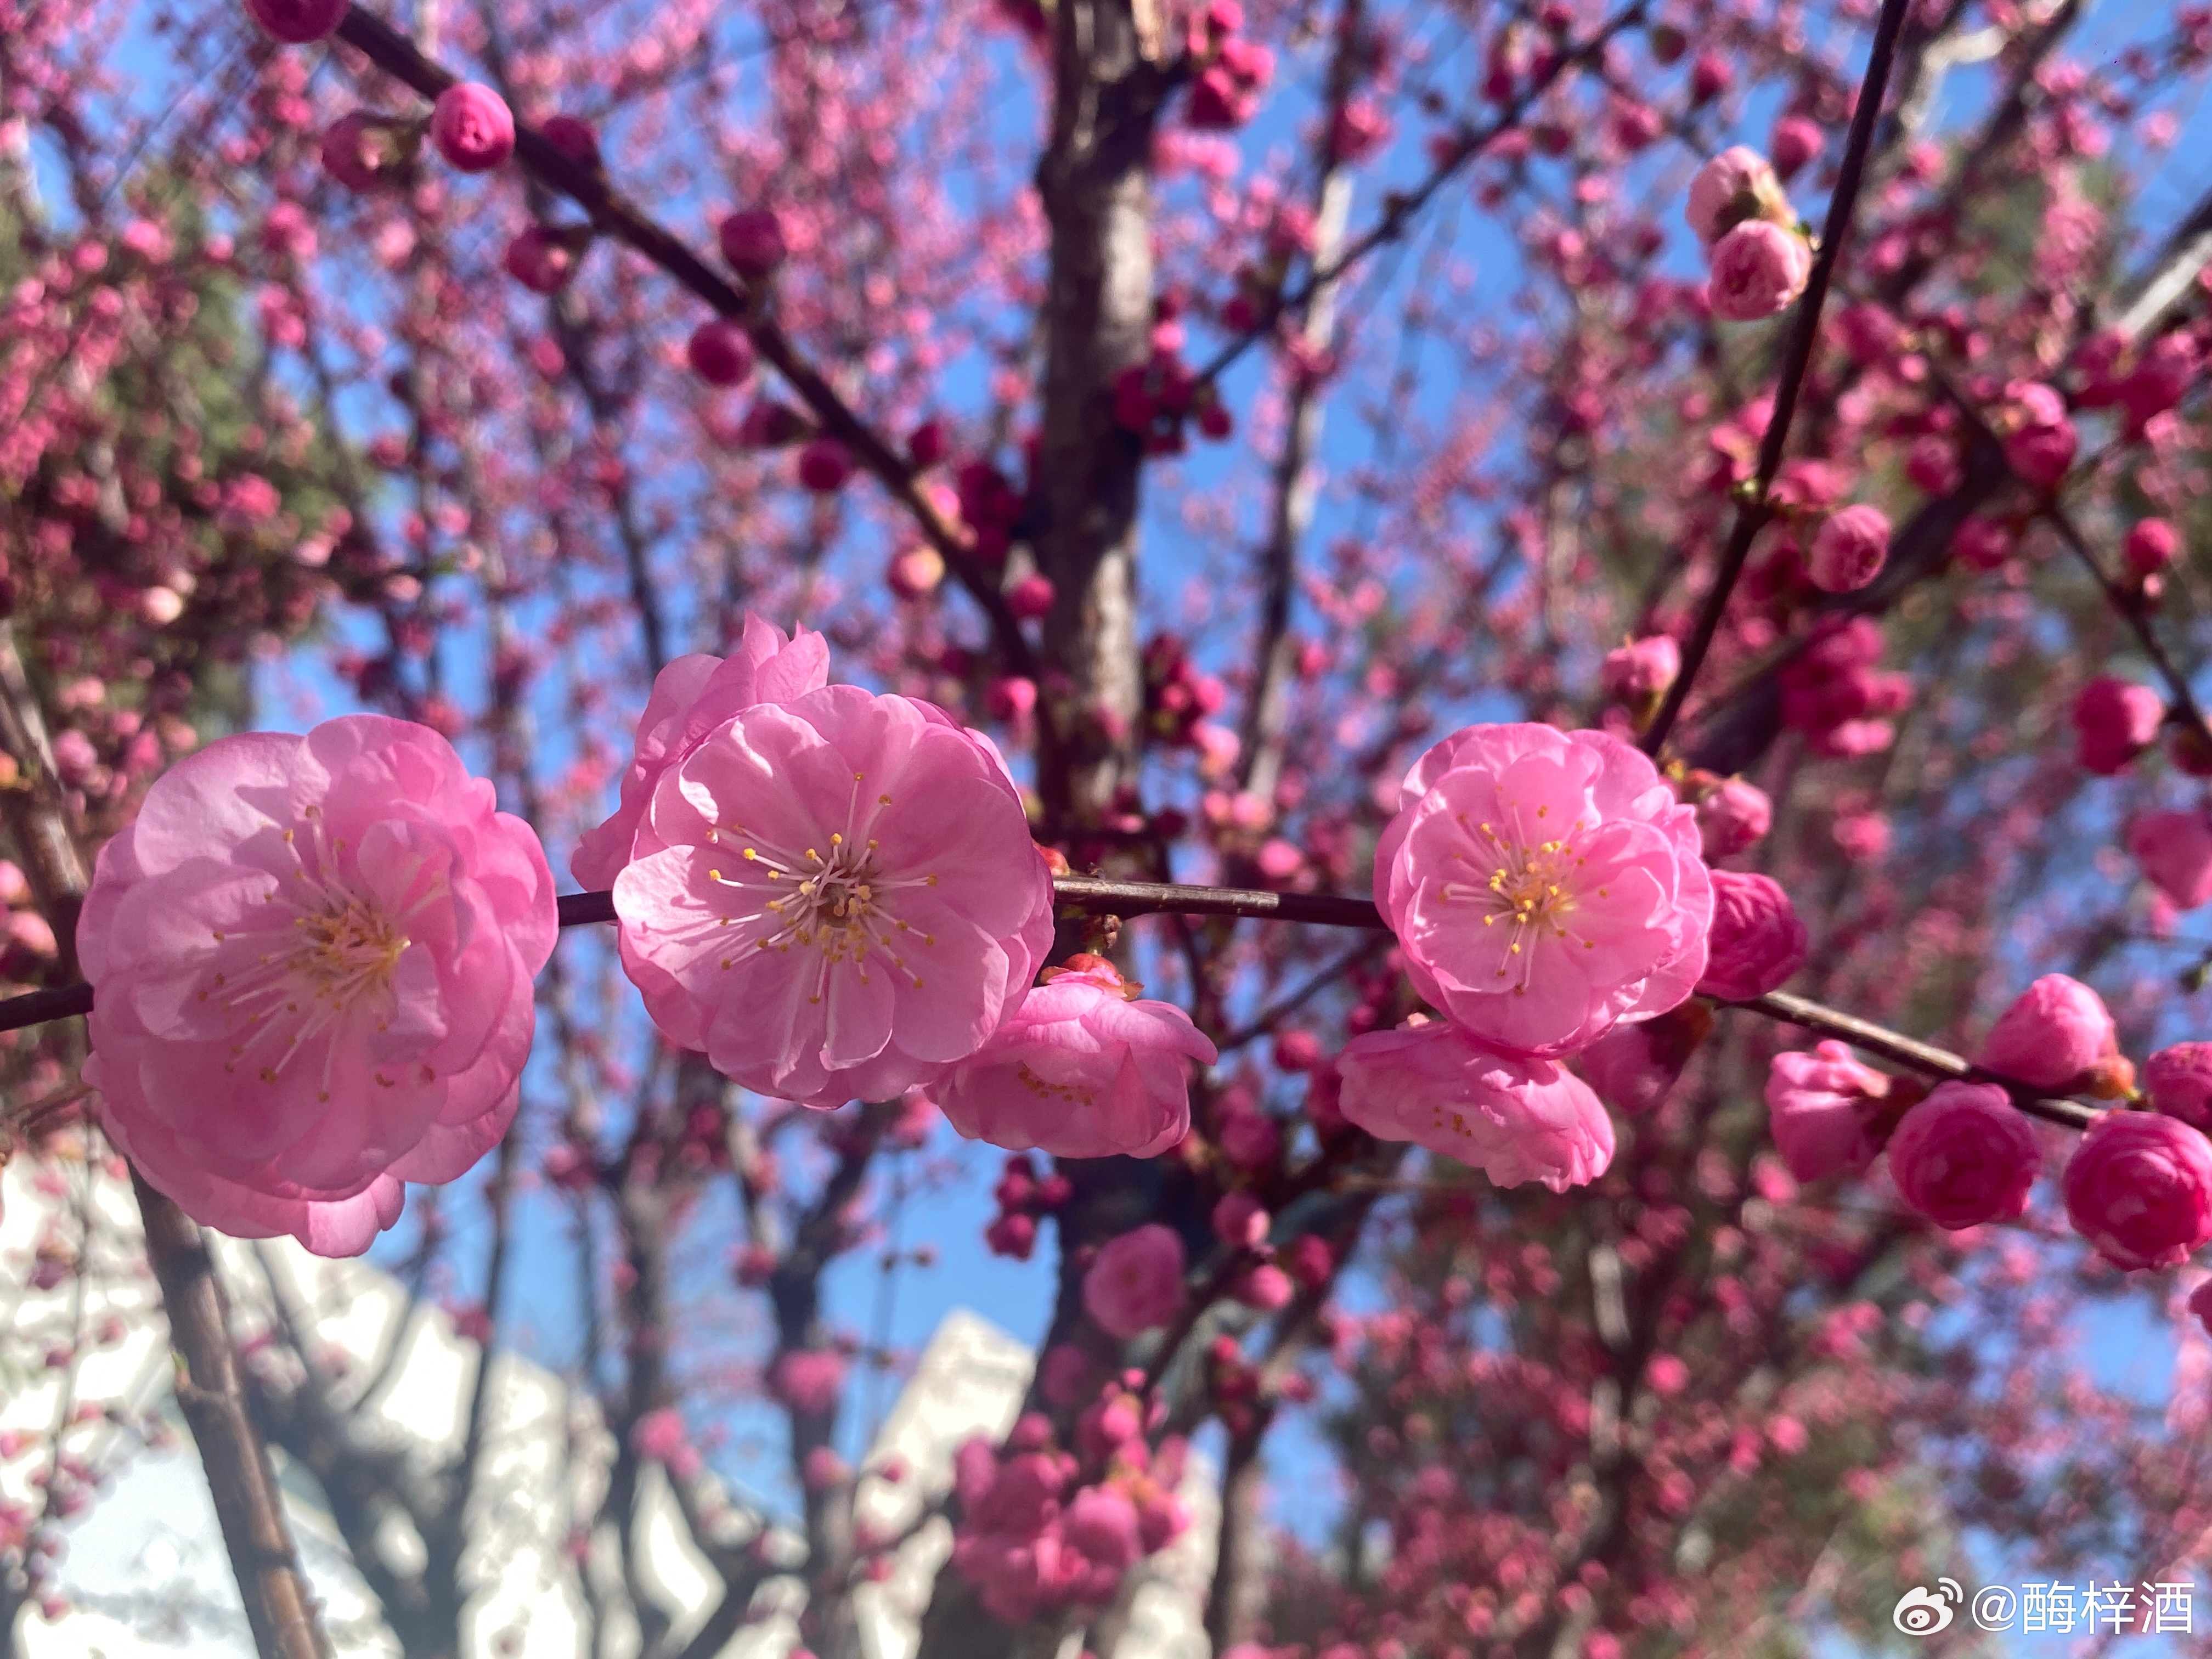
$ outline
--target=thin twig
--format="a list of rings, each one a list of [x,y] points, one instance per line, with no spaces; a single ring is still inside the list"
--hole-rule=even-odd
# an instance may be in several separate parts
[[[1679,672],[1640,742],[1645,754],[1658,755],[1686,700],[1758,535],[1773,514],[1768,493],[1778,473],[1796,408],[1817,347],[1822,308],[1850,229],[1899,33],[1911,7],[1909,0],[1884,0],[1818,252],[1788,338],[1772,414],[1760,447],[1754,478],[1741,501],[1719,571],[1699,612]]]

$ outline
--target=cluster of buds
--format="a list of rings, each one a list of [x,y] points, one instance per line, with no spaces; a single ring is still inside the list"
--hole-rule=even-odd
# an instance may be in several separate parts
[[[1103,1402],[1090,1426],[1092,1439],[1110,1440],[1103,1477],[1085,1484],[1077,1456],[1056,1447],[1050,1421],[1040,1413],[1024,1415],[1000,1449],[980,1437],[965,1443],[955,1455],[955,1486],[962,1510],[951,1559],[954,1569],[978,1589],[984,1608],[1006,1623],[1021,1625],[1045,1610],[1103,1605],[1112,1599],[1127,1570],[1146,1554],[1167,1547],[1188,1523],[1171,1490],[1182,1474],[1182,1447],[1172,1441],[1153,1453],[1146,1445],[1141,1415],[1115,1402]]]
[[[1788,665],[1781,673],[1784,723],[1803,734],[1814,752],[1833,757],[1854,757],[1883,751],[1894,741],[1894,728],[1890,719],[1909,703],[1912,684],[1907,674],[1875,670],[1885,644],[1879,623],[1863,616],[1836,628]]]
[[[970,532],[974,553],[983,562],[995,567],[1005,561],[1024,514],[1024,495],[999,467],[987,459],[975,459],[960,466],[955,477],[960,516]]]
[[[1170,747],[1184,747],[1210,752],[1218,740],[1208,737],[1210,717],[1218,713],[1227,702],[1227,687],[1219,678],[1202,672],[1191,659],[1181,636],[1164,632],[1147,641],[1142,654],[1146,725],[1156,740]],[[1224,732],[1233,744],[1234,734]]]
[[[1234,423],[1212,382],[1198,382],[1180,355],[1185,340],[1179,297],[1169,293],[1157,300],[1148,361],[1126,368],[1116,376],[1113,387],[1113,405],[1116,423],[1141,439],[1147,454],[1176,454],[1186,449],[1185,421],[1194,419],[1202,434],[1215,441],[1227,438]]]
[[[1239,34],[1246,19],[1239,0],[1209,0],[1190,21],[1186,44],[1188,58],[1196,73],[1185,112],[1188,125],[1200,130],[1226,131],[1243,127],[1257,112],[1261,95],[1273,74],[1273,55],[1267,46]]]
[[[1001,1177],[993,1192],[1000,1212],[985,1229],[985,1243],[993,1254],[1021,1261],[1029,1260],[1036,1246],[1040,1217],[1065,1205],[1072,1195],[1072,1185],[1065,1176],[1055,1174],[1039,1178],[1035,1164],[1027,1153],[1015,1153],[1007,1158]]]

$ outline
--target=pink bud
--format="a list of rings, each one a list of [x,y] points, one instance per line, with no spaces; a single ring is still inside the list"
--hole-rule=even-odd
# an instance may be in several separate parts
[[[1323,1049],[1319,1037],[1310,1030],[1294,1030],[1277,1033],[1273,1047],[1273,1058],[1279,1070],[1293,1073],[1310,1072],[1323,1058]]]
[[[1043,617],[1051,610],[1054,599],[1054,586],[1048,579],[1039,574],[1032,573],[1012,584],[1006,591],[1005,597],[1009,609],[1017,618],[1026,620]]]
[[[348,10],[348,0],[246,0],[246,9],[253,21],[273,39],[287,44],[306,44],[325,38],[334,32]]]
[[[2180,548],[2179,533],[2168,521],[2154,518],[2140,520],[2131,527],[2124,544],[2124,556],[2131,569],[2141,577],[2158,574],[2173,562]]]
[[[1680,653],[1678,644],[1670,635],[1656,635],[1640,639],[1608,653],[1601,665],[1600,684],[1609,697],[1633,707],[1662,696],[1680,672]]]
[[[1787,204],[1774,171],[1766,160],[1747,146],[1732,147],[1706,161],[1691,181],[1685,217],[1702,242],[1711,245],[1741,223],[1753,220],[1788,221]]]
[[[1770,152],[1776,172],[1785,180],[1792,177],[1819,155],[1825,146],[1825,137],[1818,125],[1803,117],[1789,116],[1778,120],[1770,140]]]
[[[719,239],[724,258],[735,271],[748,281],[758,281],[771,275],[787,258],[787,244],[777,215],[766,208],[738,210],[724,218],[719,228]]]
[[[2015,1218],[2024,1212],[2041,1159],[2033,1135],[2002,1088],[1953,1081],[1942,1084],[1904,1115],[1887,1148],[1892,1176],[1910,1208],[1946,1229],[1956,1230]]]
[[[701,324],[690,337],[686,354],[692,369],[712,386],[728,386],[742,384],[754,372],[755,355],[750,338],[742,327],[718,319]]]
[[[798,477],[804,488],[818,494],[831,494],[842,488],[854,470],[848,450],[837,440],[823,437],[811,441],[800,449],[798,463]]]
[[[568,160],[586,169],[597,169],[602,162],[596,131],[588,121],[569,115],[557,114],[547,118],[539,129],[542,137]]]
[[[2077,698],[2071,715],[2077,732],[2079,763],[2098,775],[2113,775],[2123,769],[2153,743],[2166,711],[2162,700],[2149,688],[2103,675],[2087,683]]]
[[[534,226],[516,236],[509,244],[503,261],[507,272],[525,287],[538,294],[550,295],[558,291],[573,276],[577,256],[560,235]]]
[[[1731,778],[1720,783],[1698,801],[1697,808],[1705,858],[1711,862],[1744,851],[1764,837],[1771,825],[1772,805],[1765,792],[1742,780]]]
[[[1211,1222],[1217,1237],[1233,1249],[1250,1249],[1267,1241],[1271,1218],[1251,1192],[1239,1188],[1225,1194],[1215,1204]]]
[[[1318,1291],[1327,1285],[1335,1267],[1335,1253],[1326,1241],[1314,1234],[1304,1234],[1297,1239],[1285,1254],[1290,1273],[1302,1287],[1310,1291]]]
[[[2168,1267],[2184,1261],[2212,1237],[2212,1146],[2199,1131],[2170,1116],[2152,1113],[2112,1110],[2091,1125],[2065,1169],[2061,1185],[2069,1222],[2109,1262],[2127,1270]]]
[[[515,144],[515,126],[510,109],[496,91],[478,82],[461,82],[447,88],[435,100],[430,122],[430,137],[434,146],[449,165],[464,173],[480,173],[495,169],[508,159]]]
[[[1696,988],[1698,994],[1725,1001],[1748,1001],[1778,988],[1802,967],[1808,947],[1807,932],[1784,890],[1766,876],[1719,870],[1711,874],[1715,899],[1706,970]]]
[[[2146,1063],[2144,1079],[2146,1091],[2154,1110],[2203,1131],[2212,1128],[2212,1042],[2185,1042],[2153,1054]]]
[[[2212,900],[2212,824],[2201,809],[2189,811],[2160,811],[2143,814],[2130,823],[2125,840],[2145,878],[2179,909],[2191,910]]]
[[[1295,1288],[1289,1276],[1279,1268],[1271,1264],[1263,1263],[1250,1269],[1237,1284],[1235,1291],[1237,1299],[1250,1308],[1265,1312],[1276,1311],[1287,1305],[1295,1294]]]
[[[1998,1018],[1982,1045],[1978,1062],[2005,1078],[2041,1088],[2066,1089],[2115,1048],[2115,1023],[2095,991],[2067,975],[2053,974],[2039,977]]]
[[[403,137],[393,122],[358,110],[339,118],[325,130],[319,149],[323,169],[341,185],[360,192],[374,190],[391,182],[405,156],[416,147],[412,137]]]
[[[1895,1080],[1856,1061],[1845,1044],[1826,1039],[1811,1053],[1784,1052],[1774,1057],[1765,1095],[1775,1142],[1790,1174],[1800,1181],[1815,1181],[1834,1174],[1864,1170],[1881,1149],[1886,1131],[1882,1105],[1890,1097]]]
[[[886,571],[886,583],[899,598],[912,600],[922,599],[938,589],[946,571],[943,557],[934,548],[926,545],[912,548],[894,556]]]
[[[2052,423],[2026,426],[2008,436],[2004,442],[2005,459],[2015,474],[2025,483],[2047,490],[2062,481],[2071,466],[2078,447],[2078,436],[2070,421],[2062,418]]]
[[[1225,1114],[1218,1134],[1223,1154],[1237,1167],[1249,1171],[1263,1172],[1273,1169],[1279,1158],[1281,1135],[1273,1120],[1262,1113],[1249,1110],[1234,1110]]]
[[[1802,292],[1812,267],[1811,251],[1802,236],[1762,219],[1743,222],[1724,234],[1712,249],[1709,276],[1709,297],[1714,313],[1725,320],[1744,322],[1768,319],[1788,308]]]
[[[1183,1302],[1184,1249],[1177,1234],[1164,1225],[1149,1223],[1106,1243],[1086,1273],[1083,1285],[1084,1306],[1096,1323],[1110,1335],[1126,1339],[1170,1322]]]
[[[916,468],[926,468],[935,465],[943,459],[946,452],[946,442],[942,422],[933,419],[919,424],[908,437],[908,457]]]
[[[1871,506],[1862,504],[1848,507],[1827,519],[1816,534],[1808,560],[1808,575],[1815,586],[1830,592],[1851,592],[1869,585],[1884,567],[1889,545],[1891,527],[1886,516]]]

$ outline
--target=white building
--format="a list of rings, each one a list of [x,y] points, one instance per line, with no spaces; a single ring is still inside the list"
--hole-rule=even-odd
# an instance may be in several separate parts
[[[0,1426],[40,1448],[0,1459],[0,1501],[36,1504],[46,1446],[58,1417],[93,1403],[129,1419],[158,1412],[177,1426],[167,1449],[138,1448],[100,1417],[67,1431],[69,1452],[114,1474],[89,1508],[62,1523],[68,1547],[58,1577],[70,1609],[54,1622],[29,1613],[21,1632],[25,1659],[249,1659],[252,1651],[197,1457],[167,1397],[170,1363],[127,1183],[72,1161],[36,1170],[21,1159],[0,1174],[0,1286],[28,1286],[11,1304],[0,1290]],[[472,1606],[467,1659],[565,1659],[581,1652],[584,1613],[566,1548],[573,1519],[592,1513],[612,1449],[592,1402],[542,1365],[495,1349],[478,1520],[470,1541],[475,1581],[491,1586]],[[434,1462],[453,1452],[480,1350],[435,1309],[418,1306],[410,1322],[404,1286],[374,1267],[311,1256],[289,1241],[258,1248],[223,1240],[220,1254],[240,1326],[249,1337],[270,1320],[271,1285],[362,1388],[382,1373],[368,1414],[393,1441]],[[972,1434],[1003,1434],[1020,1407],[1033,1360],[1026,1346],[974,1314],[957,1310],[942,1321],[885,1421],[869,1461],[903,1460],[907,1480],[863,1484],[857,1517],[880,1534],[899,1534],[949,1482],[952,1452]],[[1211,1474],[1196,1457],[1183,1495],[1194,1524],[1174,1547],[1131,1576],[1127,1633],[1109,1659],[1206,1659],[1199,1615],[1212,1565],[1216,1515]],[[301,1549],[338,1659],[384,1659],[398,1652],[309,1480],[276,1459]],[[863,1634],[874,1659],[913,1659],[919,1615],[951,1540],[940,1520],[908,1540],[888,1581],[860,1592]],[[683,1633],[704,1618],[714,1586],[655,1467],[648,1471],[646,1589]],[[722,1659],[779,1659],[793,1644],[801,1587],[787,1578],[763,1591],[785,1610],[735,1635]],[[422,1548],[410,1526],[394,1516],[378,1544],[395,1565]],[[60,1238],[71,1257],[42,1291],[35,1253]],[[625,1606],[611,1560],[588,1561],[609,1606]],[[79,1349],[76,1364],[48,1367],[44,1356],[58,1342]],[[635,1652],[635,1625],[617,1631],[613,1659]],[[106,1322],[120,1340],[88,1345]]]

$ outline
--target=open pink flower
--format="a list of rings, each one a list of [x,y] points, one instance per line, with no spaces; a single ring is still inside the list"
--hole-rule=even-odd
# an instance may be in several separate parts
[[[1608,733],[1518,724],[1472,726],[1431,747],[1407,775],[1398,811],[1379,841],[1375,864],[1376,899],[1400,941],[1414,988],[1482,1042],[1518,1054],[1555,1057],[1589,1045],[1617,1022],[1651,1017],[1682,1002],[1704,973],[1714,901],[1694,809],[1680,805],[1645,756]]]
[[[827,684],[828,650],[822,635],[796,629],[793,637],[748,612],[738,647],[726,659],[702,653],[677,658],[660,671],[637,726],[634,762],[623,779],[617,811],[581,838],[570,860],[571,873],[587,889],[610,888],[631,853],[632,843],[660,776],[696,749],[709,732],[736,713],[756,703],[786,702]]]
[[[929,703],[832,685],[781,703],[755,703],[718,726],[660,777],[614,893],[623,963],[663,1036],[757,1092],[830,1108],[855,1097],[882,1100],[933,1082],[979,1048],[1022,1001],[1052,937],[1052,885],[1017,792],[994,749]]]
[[[2015,1218],[2024,1212],[2040,1162],[2039,1148],[2027,1122],[2001,1087],[1954,1081],[1941,1084],[1903,1116],[1887,1146],[1891,1175],[1909,1206],[1938,1225],[1952,1231]]]
[[[2057,1089],[2068,1088],[2116,1048],[2114,1021],[2098,994],[2091,988],[2064,975],[2047,975],[2038,979],[2000,1016],[1985,1039],[1978,1058],[1980,1064],[2004,1077],[2039,1087]]]
[[[85,1078],[101,1093],[103,1123],[149,1181],[199,1220],[242,1237],[291,1234],[319,1255],[357,1255],[399,1216],[405,1182],[443,1182],[461,1175],[505,1133],[535,1027],[532,980],[550,954],[557,927],[552,879],[536,836],[520,820],[497,811],[490,783],[471,777],[448,743],[428,728],[379,715],[351,715],[325,722],[304,737],[258,733],[222,739],[180,762],[152,785],[137,820],[103,848],[78,927],[78,952],[97,998]]]
[[[1168,1323],[1180,1309],[1184,1295],[1185,1250],[1179,1237],[1164,1224],[1148,1224],[1117,1237],[1102,1249],[1085,1274],[1083,1285],[1084,1306],[1092,1319],[1109,1334],[1126,1340]]]
[[[2175,1118],[2154,1113],[2112,1111],[2093,1122],[2065,1168],[2062,1186],[2069,1221],[2108,1261],[2128,1270],[2176,1267],[2212,1238],[2212,1146],[2202,1133]]]
[[[2130,823],[2125,838],[2145,878],[2179,910],[2191,910],[2212,900],[2212,823],[2202,810],[2189,811],[2160,811],[2143,814]]]
[[[1051,970],[978,1053],[958,1064],[933,1097],[961,1134],[1012,1150],[1038,1149],[1065,1158],[1152,1157],[1177,1144],[1188,1130],[1188,1061],[1212,1064],[1217,1050],[1178,1006],[1136,998],[1143,987],[1125,981],[1109,961],[1085,955]]]
[[[1787,893],[1771,877],[1718,870],[1713,872],[1714,909],[1706,972],[1697,988],[1700,994],[1726,1001],[1747,1001],[1779,988],[1803,965],[1808,945],[1808,933]]]
[[[1354,1038],[1337,1059],[1342,1079],[1340,1104],[1346,1118],[1383,1139],[1410,1141],[1485,1170],[1494,1185],[1510,1186],[1536,1179],[1556,1193],[1594,1179],[1608,1166],[1615,1146],[1610,1119],[1589,1085],[1551,1060],[1504,1054],[1489,1049],[1452,1024],[1430,1021]]]
[[[1765,1095],[1775,1142],[1790,1174],[1798,1181],[1814,1181],[1838,1173],[1856,1173],[1869,1168],[1883,1147],[1886,1115],[1882,1109],[1895,1080],[1858,1062],[1844,1042],[1824,1039],[1812,1053],[1786,1052],[1774,1056]]]

